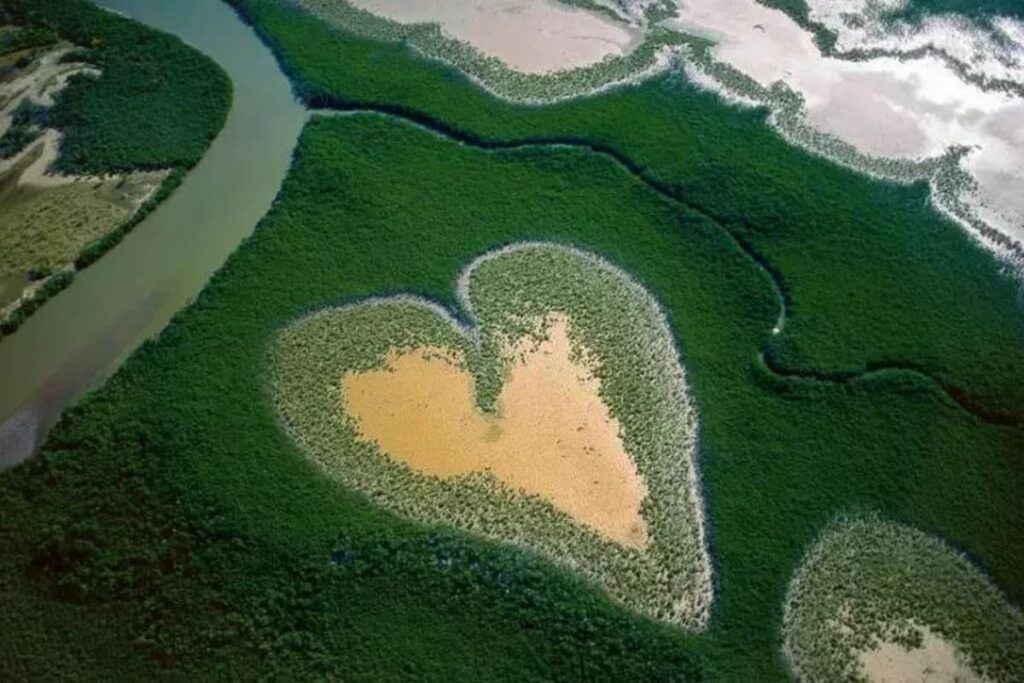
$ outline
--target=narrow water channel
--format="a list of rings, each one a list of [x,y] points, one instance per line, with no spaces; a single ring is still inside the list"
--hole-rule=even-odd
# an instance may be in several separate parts
[[[295,142],[309,114],[293,97],[289,84],[269,51],[227,5],[216,0],[95,0],[99,5],[179,37],[216,60],[233,81],[234,102],[224,128],[201,161],[174,194],[146,218],[111,252],[76,276],[72,286],[48,302],[14,334],[0,341],[0,467],[18,462],[33,454],[66,405],[110,375],[141,341],[159,331],[176,311],[198,294],[206,282],[267,211],[287,171]]]

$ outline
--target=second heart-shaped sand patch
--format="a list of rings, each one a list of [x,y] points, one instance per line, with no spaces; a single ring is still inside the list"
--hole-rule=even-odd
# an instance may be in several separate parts
[[[605,260],[574,249],[548,244],[520,244],[488,254],[471,263],[457,281],[458,296],[471,324],[465,326],[436,304],[414,297],[399,296],[326,309],[300,319],[281,332],[272,351],[274,389],[282,422],[300,447],[332,477],[403,516],[429,523],[444,523],[533,550],[597,583],[623,604],[652,617],[693,629],[705,625],[711,599],[710,570],[695,463],[696,419],[672,337],[656,302],[640,285]]]

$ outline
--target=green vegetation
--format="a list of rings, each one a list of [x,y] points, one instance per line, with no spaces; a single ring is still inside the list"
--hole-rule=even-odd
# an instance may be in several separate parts
[[[784,627],[787,651],[803,680],[840,681],[863,677],[857,655],[885,641],[920,647],[921,627],[954,644],[967,657],[971,669],[990,681],[1016,681],[1024,679],[1024,617],[970,561],[941,541],[910,528],[869,516],[839,519],[830,524],[796,573],[787,600]]]
[[[192,167],[223,125],[230,103],[230,83],[223,71],[205,56],[175,38],[97,8],[85,0],[4,0],[5,7],[18,24],[52,30],[66,41],[89,49],[89,61],[102,73],[98,78],[80,77],[71,81],[47,116],[47,125],[60,129],[64,137],[56,169],[68,174],[95,174]]]
[[[889,372],[841,385],[767,377],[754,360],[776,324],[777,302],[767,277],[716,223],[658,193],[607,157],[565,147],[488,151],[462,145],[384,116],[315,117],[302,136],[293,168],[271,213],[190,308],[178,316],[156,342],[145,345],[107,385],[63,418],[42,457],[3,475],[0,549],[5,607],[0,662],[17,672],[74,671],[83,677],[160,665],[180,673],[303,677],[665,680],[707,676],[728,680],[778,680],[786,674],[781,653],[782,606],[792,574],[805,549],[838,510],[868,507],[950,540],[969,551],[1017,603],[1024,592],[1024,548],[1006,541],[1024,535],[1022,431],[986,424],[961,410],[920,376]],[[672,328],[701,417],[700,459],[715,565],[715,601],[708,631],[696,638],[615,607],[599,590],[520,550],[472,540],[451,530],[405,522],[323,475],[282,432],[268,383],[272,342],[295,316],[326,306],[400,292],[417,292],[457,311],[451,283],[467,262],[496,247],[532,238],[575,244],[609,259],[634,276],[658,301]],[[75,646],[112,614],[119,614],[103,637],[122,644],[121,662],[106,663]],[[59,637],[69,644],[35,660],[27,643]],[[84,616],[68,625],[69,609]]]
[[[16,187],[4,195],[4,207],[0,215],[0,243],[4,248],[0,255],[0,274],[23,273],[30,271],[56,271],[76,262],[80,255],[134,216],[141,206],[147,203],[167,175],[162,173],[145,173],[121,178],[97,179],[90,182],[81,181],[48,188]]]
[[[0,157],[9,158],[24,152],[46,129],[57,129],[62,137],[52,170],[69,175],[123,176],[50,189],[20,186],[18,175],[26,166],[20,162],[0,180],[5,205],[0,228],[0,276],[7,277],[34,269],[60,270],[62,276],[26,295],[19,306],[0,316],[0,335],[12,333],[42,303],[71,282],[74,271],[90,264],[113,246],[179,184],[184,174],[197,162],[223,124],[230,106],[231,84],[222,70],[204,55],[173,38],[104,11],[83,0],[3,0],[3,16],[22,27],[4,35],[34,35],[34,42],[49,46],[58,38],[78,47],[62,54],[57,61],[64,72],[79,68],[49,108],[24,101],[14,112],[11,126],[0,139]],[[51,50],[38,50],[4,77],[13,78],[39,69]],[[52,85],[44,76],[37,90]],[[146,199],[154,182],[160,187]]]
[[[26,100],[12,113],[10,126],[0,138],[0,158],[9,159],[20,153],[40,136],[41,132],[36,122],[41,118],[37,111],[39,107]]]
[[[1024,415],[1024,324],[1017,287],[996,260],[928,207],[924,186],[899,187],[861,177],[790,147],[764,126],[764,112],[737,111],[669,76],[595,97],[541,108],[515,106],[486,95],[461,75],[402,46],[336,32],[294,8],[266,0],[235,0],[276,49],[306,100],[316,106],[371,107],[391,114],[313,118],[301,139],[292,170],[272,211],[198,298],[100,390],[65,415],[40,458],[0,475],[0,678],[145,676],[160,671],[183,677],[487,680],[783,680],[782,620],[789,582],[806,550],[839,510],[872,510],[962,547],[1013,603],[1024,598],[1024,503],[1024,429],[1009,423]],[[322,474],[279,427],[271,379],[273,344],[287,324],[316,309],[409,291],[458,311],[451,283],[465,264],[491,250],[523,240],[549,240],[595,252],[629,273],[658,301],[675,337],[700,416],[700,464],[716,583],[709,629],[696,637],[618,607],[599,589],[522,549],[476,540],[448,528],[406,522]],[[772,282],[779,281],[789,317],[776,335],[779,301]],[[773,367],[797,374],[786,379],[758,362],[764,348]]]
[[[691,629],[705,626],[711,601],[710,567],[703,541],[703,523],[694,465],[696,425],[673,341],[655,301],[618,269],[591,256],[550,245],[519,245],[475,261],[462,276],[461,304],[474,327],[463,331],[450,317],[420,299],[391,298],[322,311],[300,320],[283,332],[274,349],[275,394],[284,420],[298,444],[338,480],[408,518],[457,526],[496,540],[517,543],[581,573],[637,612]],[[475,378],[479,407],[492,412],[508,371],[507,340],[546,335],[545,317],[556,312],[568,315],[575,340],[601,368],[601,398],[622,427],[623,442],[648,488],[642,514],[649,527],[649,544],[641,549],[624,547],[584,528],[540,498],[515,495],[486,477],[449,480],[425,476],[383,454],[376,444],[359,440],[357,425],[337,409],[344,399],[337,381],[347,372],[385,366],[388,352],[433,347],[458,351]]]
[[[34,48],[49,46],[57,41],[57,35],[51,30],[45,28],[33,27],[18,28],[14,27],[6,27],[0,30],[0,56]]]
[[[614,153],[675,196],[723,226],[779,275],[790,306],[785,331],[772,340],[767,354],[777,367],[837,380],[877,366],[919,367],[995,416],[1017,420],[1024,417],[1024,319],[1019,313],[1016,282],[1004,276],[1004,266],[928,205],[924,183],[903,187],[863,177],[790,146],[764,124],[764,112],[725,108],[719,99],[665,76],[596,97],[537,107],[516,106],[487,95],[450,67],[422,60],[403,45],[369,40],[331,29],[307,14],[273,0],[233,0],[276,50],[302,96],[313,106],[371,107],[408,116],[467,140],[500,147],[515,141],[573,141]]]

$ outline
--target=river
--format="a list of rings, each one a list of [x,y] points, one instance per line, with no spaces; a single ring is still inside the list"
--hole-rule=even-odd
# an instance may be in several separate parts
[[[227,4],[211,0],[99,0],[96,4],[177,36],[211,57],[227,72],[233,82],[234,100],[226,124],[199,164],[190,172],[180,187],[109,253],[77,275],[72,285],[40,308],[18,331],[0,342],[0,466],[15,464],[34,454],[66,405],[107,378],[144,339],[158,332],[175,313],[197,295],[207,281],[268,210],[288,169],[295,142],[309,114],[294,98],[290,85],[268,50]]]

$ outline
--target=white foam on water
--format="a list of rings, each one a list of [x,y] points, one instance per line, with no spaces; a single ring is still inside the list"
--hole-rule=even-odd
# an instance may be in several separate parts
[[[914,23],[890,18],[893,13],[906,7],[907,0],[807,0],[810,19],[823,25],[837,35],[836,49],[841,52],[857,50],[882,50],[904,54],[923,49],[937,50],[963,65],[970,74],[991,79],[1003,79],[1024,85],[1024,22],[1008,17],[995,17],[990,27],[981,27],[965,17],[953,14],[926,15]]]

